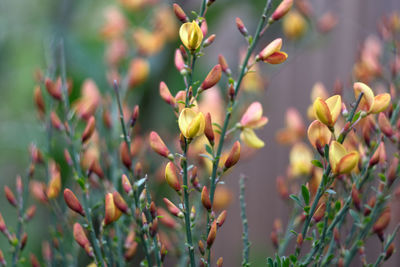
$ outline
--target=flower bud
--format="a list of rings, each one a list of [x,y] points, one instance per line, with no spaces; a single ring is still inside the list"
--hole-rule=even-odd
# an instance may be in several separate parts
[[[205,36],[206,36],[208,32],[208,25],[205,19],[202,21],[202,22],[200,27],[204,37]]]
[[[195,206],[192,206],[190,214],[190,220],[193,222],[195,220],[196,216],[196,210]]]
[[[196,113],[193,109],[188,108],[184,108],[181,112],[179,116],[178,122],[181,133],[187,138],[191,139],[198,136],[202,135],[204,132],[205,124],[205,120],[204,115],[200,112]]]
[[[283,0],[275,10],[271,17],[272,20],[276,21],[278,20],[288,13],[291,8],[293,4],[293,0]]]
[[[390,122],[388,118],[384,113],[380,113],[378,116],[378,123],[379,127],[384,134],[389,138],[390,138],[393,136],[394,132]]]
[[[136,58],[131,61],[130,66],[128,72],[129,78],[128,82],[129,86],[129,88],[133,88],[138,86],[142,84],[147,80],[150,70],[150,65],[147,59],[141,58]]]
[[[388,169],[387,176],[388,186],[390,187],[393,183],[397,177],[397,171],[399,163],[399,159],[397,157],[393,157],[393,158]]]
[[[95,128],[95,124],[96,124],[94,116],[91,116],[88,121],[81,138],[82,143],[84,143],[93,135]]]
[[[181,185],[179,181],[179,177],[178,177],[176,168],[173,162],[168,162],[165,169],[165,179],[169,186],[175,190],[175,191],[180,192],[181,188]]]
[[[81,204],[75,195],[70,189],[66,188],[64,191],[64,199],[68,207],[72,210],[78,213],[83,216],[85,216],[85,213]]]
[[[115,206],[124,213],[127,214],[129,209],[129,208],[126,202],[119,193],[120,192],[114,191],[113,194],[113,198]]]
[[[248,31],[245,26],[242,20],[238,17],[236,19],[236,25],[240,33],[245,37],[249,36],[248,35]]]
[[[172,203],[169,199],[165,198],[163,198],[164,203],[166,204],[167,208],[171,214],[177,217],[182,218],[184,217],[184,215],[182,211]]]
[[[186,73],[186,66],[182,53],[180,49],[176,49],[175,54],[174,60],[175,66],[177,69],[182,75]],[[161,93],[161,86],[160,88],[160,95]],[[162,96],[165,101],[166,101],[163,96]]]
[[[0,214],[0,232],[5,233],[7,229],[7,227],[5,223],[4,219],[1,213]]]
[[[394,243],[391,243],[387,249],[386,252],[384,259],[384,261],[388,260],[392,255],[394,252],[395,247]]]
[[[387,93],[383,93],[383,94],[376,95],[374,98],[373,104],[371,108],[371,113],[376,114],[386,110],[390,104],[391,99],[391,95]]]
[[[212,125],[211,114],[209,113],[207,113],[205,119],[205,124],[204,133],[211,145],[214,145],[214,140],[215,138],[213,129]]]
[[[32,267],[41,267],[40,263],[36,256],[35,255],[31,253],[30,256],[30,263]]]
[[[224,56],[220,54],[218,57],[219,66],[220,65],[222,70],[226,75],[231,76],[231,71]]]
[[[34,91],[34,101],[36,105],[38,111],[40,115],[44,115],[45,111],[45,102],[41,91],[40,86],[35,86]]]
[[[226,209],[225,211],[224,209],[217,218],[216,221],[216,223],[218,227],[222,227],[222,226],[224,223],[226,219],[227,213]]]
[[[200,240],[198,242],[198,246],[200,254],[203,255],[205,254],[205,250],[203,242]]]
[[[4,186],[4,190],[6,198],[11,205],[15,207],[18,205],[16,204],[18,204],[14,194],[8,186]]]
[[[47,189],[46,194],[48,199],[52,199],[57,197],[59,194],[61,190],[61,175],[59,167],[55,162],[51,162],[50,165],[50,180]]]
[[[22,179],[20,175],[17,175],[16,180],[16,190],[18,194],[19,195],[23,193],[23,186]]]
[[[107,108],[104,108],[103,110],[102,117],[103,123],[107,129],[111,129],[113,124],[112,122],[112,118],[110,112]]]
[[[216,35],[214,34],[210,35],[203,43],[203,47],[207,47],[211,45],[214,41],[216,37]]]
[[[130,126],[130,127],[134,127],[139,116],[139,106],[137,105],[136,104],[132,113],[130,123],[129,122]]]
[[[224,164],[225,170],[226,170],[232,167],[239,161],[240,155],[240,142],[238,141],[236,141],[233,146]]]
[[[270,238],[272,243],[274,247],[274,248],[278,248],[279,246],[279,242],[277,232],[274,230],[273,230],[270,235]]]
[[[207,188],[208,187],[204,186],[201,193],[201,201],[203,205],[206,209],[210,211],[212,207],[211,202],[209,197],[209,193]]]
[[[134,257],[137,251],[138,243],[136,242],[133,243],[128,247],[124,254],[124,259],[128,261]]]
[[[175,98],[172,96],[167,86],[164,82],[160,82],[159,91],[161,98],[168,104],[174,107],[176,104]],[[179,51],[178,49],[177,52]]]
[[[213,244],[216,237],[217,231],[217,226],[215,221],[214,221],[211,226],[210,230],[208,234],[207,241],[207,248],[211,248],[211,247]]]
[[[122,187],[127,194],[129,195],[133,194],[132,186],[128,178],[125,174],[123,174],[121,179],[122,183]]]
[[[51,247],[48,241],[43,241],[42,244],[42,252],[43,258],[46,262],[50,263],[52,261],[53,257]]]
[[[157,153],[162,156],[166,158],[169,158],[171,154],[170,153],[169,149],[168,149],[163,141],[160,137],[156,132],[152,131],[150,134],[149,139],[151,148]]]
[[[109,193],[107,193],[105,197],[105,213],[104,224],[107,225],[114,222],[119,219],[122,214],[120,209],[115,205],[113,194]]]
[[[390,222],[391,218],[391,211],[389,207],[386,207],[382,213],[373,226],[373,232],[379,234],[380,234],[386,229]]]
[[[218,83],[221,78],[222,72],[221,66],[218,63],[217,65],[213,67],[213,68],[208,74],[203,82],[200,87],[199,90],[202,91],[206,90],[212,87]]]
[[[318,152],[322,155],[323,155],[325,145],[329,144],[330,140],[331,140],[332,134],[328,127],[324,124],[318,120],[314,120],[310,125],[307,132],[309,141]]]
[[[70,154],[68,150],[66,149],[64,149],[64,156],[65,160],[69,166],[72,166],[73,164],[73,162]]]
[[[221,258],[218,258],[217,263],[217,267],[222,267],[223,265],[223,257],[219,257]]]
[[[26,221],[30,221],[34,216],[36,212],[36,207],[37,206],[33,205],[31,206],[27,209],[27,210],[25,214],[25,219]]]
[[[324,217],[326,208],[326,204],[324,203],[322,203],[322,205],[321,203],[315,212],[313,216],[314,221],[317,222],[318,222]]]
[[[21,243],[20,246],[21,251],[25,248],[28,238],[28,236],[26,232],[24,233],[22,234],[24,235],[22,235],[20,243]]]
[[[185,23],[189,21],[188,17],[187,16],[183,10],[178,4],[174,3],[173,6],[174,11],[175,15],[178,19],[179,20],[183,23]]]
[[[53,111],[52,111],[50,115],[51,123],[52,125],[55,129],[60,131],[61,130],[65,127],[64,126],[57,114]]]
[[[369,162],[369,164],[371,167],[377,164],[377,163],[386,161],[386,156],[385,147],[383,142],[381,142],[379,146],[374,153],[371,158]]]
[[[89,241],[82,227],[79,223],[75,223],[73,227],[73,235],[76,242],[83,248],[84,248],[87,254],[92,257],[93,256],[93,252]]]
[[[6,263],[3,252],[2,251],[1,249],[0,251],[0,264],[4,266],[6,266]]]
[[[276,182],[277,190],[282,199],[284,200],[288,199],[289,195],[288,187],[287,186],[283,177],[282,176],[278,176],[276,180]]]
[[[352,198],[354,205],[359,212],[360,210],[360,203],[361,205],[360,195],[359,191],[357,189],[355,184],[353,184],[351,193],[352,197]]]
[[[339,95],[335,95],[325,100],[319,97],[317,97],[313,104],[313,108],[315,116],[320,122],[328,126],[329,127],[333,127],[337,120],[341,112],[342,103],[341,100],[341,96]]]
[[[297,237],[296,242],[298,247],[302,246],[304,240],[303,237],[302,233],[299,233]]]
[[[193,21],[194,22],[187,22],[182,25],[179,32],[180,38],[183,44],[192,52],[199,48],[202,42],[203,38],[203,33],[197,22]]]
[[[62,100],[62,95],[61,86],[58,86],[62,84],[58,81],[55,83],[48,78],[46,78],[45,82],[45,86],[47,90],[47,91],[54,99],[58,100]]]
[[[365,207],[364,212],[364,216],[368,216],[371,212],[371,209],[375,206],[376,202],[376,198],[377,197],[373,196],[368,200],[367,205],[369,206]]]
[[[120,145],[120,157],[122,162],[126,168],[130,170],[132,167],[132,161],[129,149],[127,144],[124,140]]]
[[[157,208],[157,213],[159,216],[160,222],[164,224],[166,227],[171,228],[173,229],[178,227],[178,225],[177,223],[171,215],[163,209],[161,208]],[[183,216],[183,213],[182,214]]]
[[[333,173],[338,174],[342,174],[349,173],[357,166],[359,159],[359,153],[356,151],[347,152],[343,145],[338,142],[334,141],[332,141],[329,148],[329,161],[331,165]]]

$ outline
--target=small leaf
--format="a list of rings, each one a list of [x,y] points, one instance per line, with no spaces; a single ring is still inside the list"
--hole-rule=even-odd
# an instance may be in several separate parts
[[[353,210],[350,210],[349,212],[350,214],[353,218],[355,222],[355,223],[359,224],[361,221],[358,213]]]
[[[303,208],[304,206],[300,200],[296,195],[293,194],[289,196],[290,198],[296,202],[299,206]]]
[[[207,143],[205,146],[206,151],[211,155],[213,155],[213,149],[211,147],[211,145],[210,147]]]
[[[310,196],[310,194],[308,188],[304,185],[303,184],[301,188],[302,196],[304,200],[307,205],[309,204]]]
[[[77,181],[80,186],[82,190],[85,190],[85,182],[83,178],[78,178]]]
[[[310,162],[314,165],[314,166],[319,168],[323,168],[323,164],[318,160],[315,159]]]
[[[268,257],[267,259],[267,263],[268,267],[274,267],[274,263],[272,258]]]
[[[356,122],[359,118],[361,114],[361,111],[359,111],[354,115],[353,119],[351,123],[352,123]]]
[[[293,262],[291,263],[296,263],[297,261],[297,257],[295,255],[291,254],[289,257],[289,259]]]

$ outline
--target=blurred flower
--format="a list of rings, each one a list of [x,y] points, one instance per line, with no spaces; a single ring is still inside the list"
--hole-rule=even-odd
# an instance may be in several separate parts
[[[121,210],[116,206],[114,202],[114,198],[112,193],[107,193],[105,197],[105,216],[104,221],[105,225],[107,225],[119,219],[122,214]]]
[[[261,103],[257,102],[253,102],[242,116],[241,121],[240,119],[239,125],[242,131],[240,137],[249,147],[256,148],[260,148],[264,146],[264,142],[258,138],[253,129],[257,129],[263,127],[268,122],[268,118],[263,115],[263,111]]]
[[[329,144],[330,140],[331,140],[332,134],[328,127],[324,124],[317,120],[314,120],[310,125],[307,132],[309,141],[313,147],[317,149],[317,150],[322,156],[324,153],[324,149],[325,145]]]
[[[282,63],[286,60],[288,56],[285,52],[281,51],[280,50],[282,46],[282,40],[283,39],[279,38],[273,41],[269,44],[260,52],[256,58],[256,60],[261,60],[267,63],[274,64],[278,64]]]
[[[104,13],[105,19],[105,23],[101,29],[101,34],[103,38],[108,39],[113,39],[118,37],[122,37],[127,27],[127,23],[126,19],[122,13],[117,7],[113,6],[110,6],[105,9]]]
[[[286,113],[285,120],[285,128],[281,129],[277,132],[276,137],[278,142],[284,144],[289,144],[294,143],[302,139],[305,133],[305,127],[301,116],[299,112],[294,108],[289,108]]]
[[[283,0],[275,10],[272,15],[271,18],[273,20],[278,20],[287,14],[291,8],[293,4],[293,0]]]
[[[151,32],[143,28],[136,28],[133,33],[133,38],[135,46],[137,46],[139,53],[144,56],[148,56],[153,55],[157,53],[161,50],[164,45],[165,41],[165,38],[163,34],[158,32]]]
[[[150,70],[150,65],[148,61],[146,59],[142,58],[136,58],[131,61],[130,66],[128,71],[129,73],[129,87],[132,88],[139,86],[147,80]]]
[[[284,18],[282,24],[284,34],[290,39],[295,40],[300,38],[303,36],[307,29],[307,23],[303,16],[298,12],[296,11],[290,11]]]
[[[99,90],[95,82],[91,79],[86,79],[83,83],[81,87],[81,97],[76,100],[73,105],[76,111],[82,119],[88,120],[90,117],[94,115],[101,101],[101,95]]]
[[[296,176],[305,175],[310,173],[312,168],[312,164],[311,162],[313,158],[313,154],[309,148],[308,146],[303,143],[296,143],[292,148],[290,152],[289,159],[290,163],[289,170],[290,175],[296,177]]]

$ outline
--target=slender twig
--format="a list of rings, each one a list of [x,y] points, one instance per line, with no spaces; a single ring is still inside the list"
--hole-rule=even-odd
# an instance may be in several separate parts
[[[394,239],[398,232],[400,228],[400,224],[398,224],[395,229],[393,233],[387,241],[382,252],[377,259],[373,266],[373,267],[377,267],[379,266],[381,262],[386,256],[387,251],[390,246],[394,240]]]
[[[250,246],[248,230],[248,221],[246,216],[246,212],[245,191],[245,179],[246,179],[243,175],[240,179],[240,196],[239,194],[241,212],[240,212],[243,230],[242,239],[243,243],[242,262],[242,267],[246,267],[250,266],[249,258]]]

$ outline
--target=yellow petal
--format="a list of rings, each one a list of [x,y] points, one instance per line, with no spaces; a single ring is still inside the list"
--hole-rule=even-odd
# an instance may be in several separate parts
[[[192,22],[188,22],[183,24],[180,29],[179,33],[182,43],[190,50],[195,50],[200,46],[203,39],[203,34],[200,28],[197,23],[194,21]]]
[[[342,104],[340,95],[335,95],[325,100],[326,103],[330,111],[332,119],[332,123],[335,124],[338,118],[341,113]]]
[[[200,135],[204,132],[205,123],[205,119],[203,114],[201,112],[197,113],[193,110],[189,108],[186,108],[181,111],[178,121],[178,124],[182,134],[187,138],[193,138]]]
[[[313,158],[313,155],[311,151],[307,145],[303,143],[298,143],[293,146],[293,147],[290,152],[289,159],[290,160],[291,174],[295,176],[306,174],[309,174],[312,168],[312,166],[311,162]]]
[[[331,132],[326,125],[317,120],[314,120],[310,125],[307,132],[309,141],[314,147],[315,148],[319,149],[324,148],[324,146],[330,142],[332,134]]]
[[[365,84],[360,82],[356,82],[353,86],[355,95],[355,98],[358,99],[359,95],[362,91],[363,95],[363,98],[362,96],[359,106],[360,109],[366,111],[366,112],[370,112],[373,105],[374,99],[374,94],[371,88]]]
[[[332,141],[329,148],[329,161],[331,165],[332,171],[337,174],[337,166],[341,159],[345,156],[346,156],[346,150],[343,145],[336,141]]]
[[[281,49],[282,45],[282,39],[280,38],[278,38],[276,39],[270,43],[259,53],[259,57],[263,60],[265,60],[265,59]]]
[[[371,110],[371,112],[375,114],[379,113],[385,110],[386,110],[390,103],[391,99],[391,95],[387,93],[383,93],[385,94],[380,94],[374,97],[374,101]]]
[[[262,140],[258,138],[258,137],[252,129],[248,128],[244,128],[240,136],[242,141],[247,145],[250,147],[258,149],[263,147],[265,144]]]
[[[314,101],[313,108],[315,116],[318,120],[324,124],[329,126],[333,126],[332,116],[329,108],[326,102],[319,97],[316,97],[318,98]]]
[[[353,151],[341,158],[341,159],[336,166],[336,171],[338,174],[342,174],[349,173],[357,166],[359,159],[359,155],[357,151]]]

